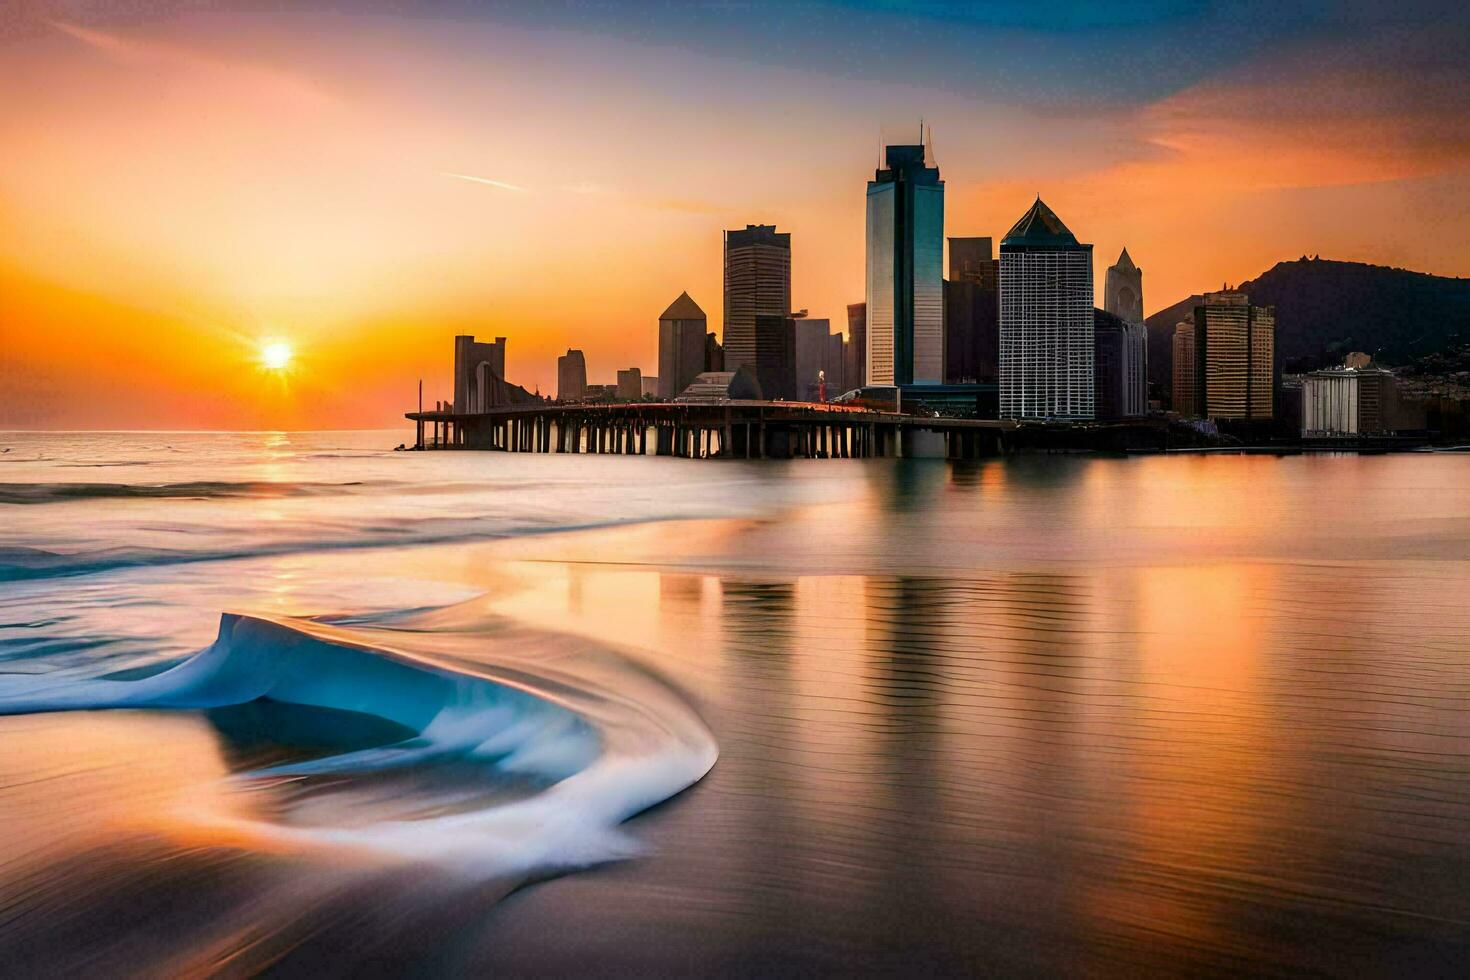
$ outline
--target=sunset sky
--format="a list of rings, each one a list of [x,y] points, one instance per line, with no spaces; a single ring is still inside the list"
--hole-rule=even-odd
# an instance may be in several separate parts
[[[1455,5],[1144,2],[1102,4],[837,2],[680,4],[228,3],[21,3],[0,17],[0,427],[352,427],[394,424],[424,378],[427,399],[448,396],[452,335],[509,336],[509,380],[553,392],[556,355],[573,345],[586,350],[591,381],[609,383],[620,366],[656,373],[656,316],[684,289],[721,326],[721,229],[765,221],[793,234],[793,303],[845,326],[845,304],[863,299],[863,194],[883,138],[912,142],[923,116],[946,187],[947,235],[1002,235],[1039,192],[1081,239],[1095,244],[1099,275],[1125,245],[1144,271],[1147,312],[1304,254],[1470,275],[1470,17]],[[261,353],[272,340],[294,351],[286,371],[265,369]]]

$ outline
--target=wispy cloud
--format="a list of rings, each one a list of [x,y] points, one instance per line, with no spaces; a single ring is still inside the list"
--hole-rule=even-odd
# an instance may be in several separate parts
[[[451,172],[443,172],[441,175],[474,183],[482,184],[517,193],[527,193],[527,189],[518,185],[483,177]]]

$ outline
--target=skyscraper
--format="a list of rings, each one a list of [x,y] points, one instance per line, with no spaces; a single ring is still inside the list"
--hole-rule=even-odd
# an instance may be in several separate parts
[[[774,225],[748,225],[744,230],[729,230],[724,233],[724,325],[723,346],[725,371],[733,371],[744,365],[757,370],[758,341],[756,327],[757,316],[788,317],[791,311],[790,290],[791,246],[789,233],[777,233]]]
[[[1116,420],[1125,417],[1128,345],[1127,333],[1131,325],[1118,316],[1103,310],[1094,310],[1094,417],[1099,420]]]
[[[848,325],[845,371],[845,382],[849,389],[859,388],[867,384],[866,302],[847,305]]]
[[[586,394],[586,366],[583,351],[576,349],[568,349],[567,353],[559,357],[557,362],[558,376],[558,400],[566,402],[582,401]]]
[[[679,395],[697,375],[705,371],[707,319],[704,311],[684,291],[659,317],[659,353],[658,396],[665,400],[671,400]]]
[[[1142,271],[1134,263],[1125,246],[1116,263],[1108,268],[1106,276],[1104,310],[1126,322],[1143,322]]]
[[[1172,339],[1172,408],[1183,416],[1198,416],[1196,370],[1195,331],[1193,322],[1185,321],[1177,324]]]
[[[1095,416],[1092,245],[1081,243],[1039,197],[1003,239],[1000,246],[1000,417],[1085,421]]]
[[[796,319],[789,315],[762,315],[757,316],[755,321],[756,361],[751,366],[765,398],[769,400],[792,400],[797,397],[796,366]]]
[[[1142,270],[1135,265],[1125,247],[1117,262],[1106,271],[1104,310],[1127,325],[1122,334],[1121,370],[1122,400],[1119,407],[1120,415],[1126,417],[1146,415],[1148,410],[1147,375],[1147,332],[1144,321]]]
[[[798,318],[794,320],[795,334],[795,375],[796,383],[795,398],[807,401],[815,401],[818,387],[818,377],[821,372],[831,373],[829,361],[831,348],[830,320],[823,318]]]
[[[925,145],[896,145],[886,147],[886,164],[867,185],[866,249],[867,383],[875,385],[899,385],[943,382],[944,371],[943,256],[943,184],[937,168],[927,166]]]
[[[1253,307],[1245,294],[1233,289],[1205,294],[1203,303],[1194,308],[1196,413],[1212,419],[1247,420],[1271,420],[1274,412],[1275,356],[1274,307]]]
[[[998,264],[993,255],[993,246],[991,237],[953,238],[949,238],[949,278],[944,282],[945,354],[945,382],[951,383],[995,382],[998,375],[999,309]]]

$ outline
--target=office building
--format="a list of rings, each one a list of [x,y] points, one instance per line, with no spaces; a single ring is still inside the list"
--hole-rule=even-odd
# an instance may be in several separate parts
[[[1144,322],[1142,279],[1142,270],[1136,266],[1125,247],[1117,262],[1108,268],[1105,280],[1104,310],[1126,322],[1139,323]]]
[[[1172,339],[1172,409],[1184,417],[1197,416],[1197,399],[1195,333],[1192,320],[1177,323]]]
[[[1129,344],[1128,334],[1130,325],[1119,317],[1103,310],[1094,310],[1094,418],[1106,421],[1118,420],[1127,416],[1127,395]]]
[[[1358,367],[1343,366],[1311,372],[1302,378],[1302,435],[1311,438],[1338,438],[1388,435],[1394,431],[1397,402],[1397,390],[1391,373],[1384,369],[1370,366]]]
[[[657,393],[660,398],[671,401],[699,374],[705,370],[707,328],[707,319],[704,311],[684,291],[659,317],[659,373],[660,385]]]
[[[999,271],[991,237],[949,238],[949,278],[944,282],[945,358],[945,382],[952,384],[995,382],[998,376],[999,326]]]
[[[898,385],[942,383],[944,374],[943,245],[944,187],[937,168],[928,166],[925,145],[887,146],[884,166],[867,185],[866,212],[866,255],[867,383],[871,385]]]
[[[796,400],[796,356],[795,341],[797,320],[789,315],[763,315],[755,317],[755,339],[756,359],[753,365],[745,365],[753,368],[760,389],[768,400]],[[729,363],[729,349],[727,345],[726,359]]]
[[[848,390],[860,388],[867,383],[866,302],[847,305],[848,327],[844,368],[845,384]]]
[[[834,337],[830,329],[830,320],[823,318],[796,318],[794,322],[795,334],[795,370],[796,388],[794,396],[799,400],[818,401],[819,385],[819,375],[833,377],[832,342]],[[838,343],[838,371],[840,377],[840,355],[841,335],[835,335]]]
[[[564,402],[575,402],[583,400],[586,396],[587,377],[584,353],[577,349],[568,349],[567,353],[559,357],[557,364],[558,380],[557,399]]]
[[[1039,197],[1003,239],[1000,246],[1000,415],[1005,419],[1085,420],[1094,418],[1094,326],[1092,245],[1079,243],[1074,235]]]
[[[1196,414],[1212,419],[1265,421],[1273,418],[1275,373],[1275,324],[1273,307],[1253,307],[1244,293],[1229,289],[1204,295],[1204,303],[1194,308]]]
[[[1144,322],[1142,272],[1124,247],[1117,262],[1107,270],[1105,282],[1104,310],[1127,325],[1123,333],[1122,375],[1123,399],[1120,417],[1136,417],[1146,415],[1148,410],[1147,354],[1147,332]]]
[[[648,376],[644,375],[641,380],[642,390],[642,399],[646,401],[653,399],[660,398],[660,381],[659,377]]]
[[[634,367],[626,369],[621,369],[617,371],[616,398],[621,401],[637,402],[641,400],[642,394],[642,382],[641,369]]]
[[[723,349],[714,333],[707,333],[705,343],[704,372],[716,372],[723,371],[724,362]]]
[[[777,233],[774,225],[749,225],[743,230],[732,230],[724,232],[724,311],[723,364],[725,371],[734,371],[743,365],[758,370],[757,361],[759,356],[756,323],[759,317],[787,317],[791,314],[790,290],[791,246],[789,233]]]

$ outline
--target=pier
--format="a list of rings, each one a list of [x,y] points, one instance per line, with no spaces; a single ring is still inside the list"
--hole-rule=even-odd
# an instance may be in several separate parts
[[[438,410],[406,413],[416,424],[416,449],[453,449],[537,453],[570,453],[671,456],[690,458],[848,458],[915,456],[963,459],[992,457],[1006,453],[1006,436],[1018,427],[1013,421],[912,416],[841,405],[754,401],[733,401],[715,404],[664,402],[616,404],[520,404],[467,413]]]

